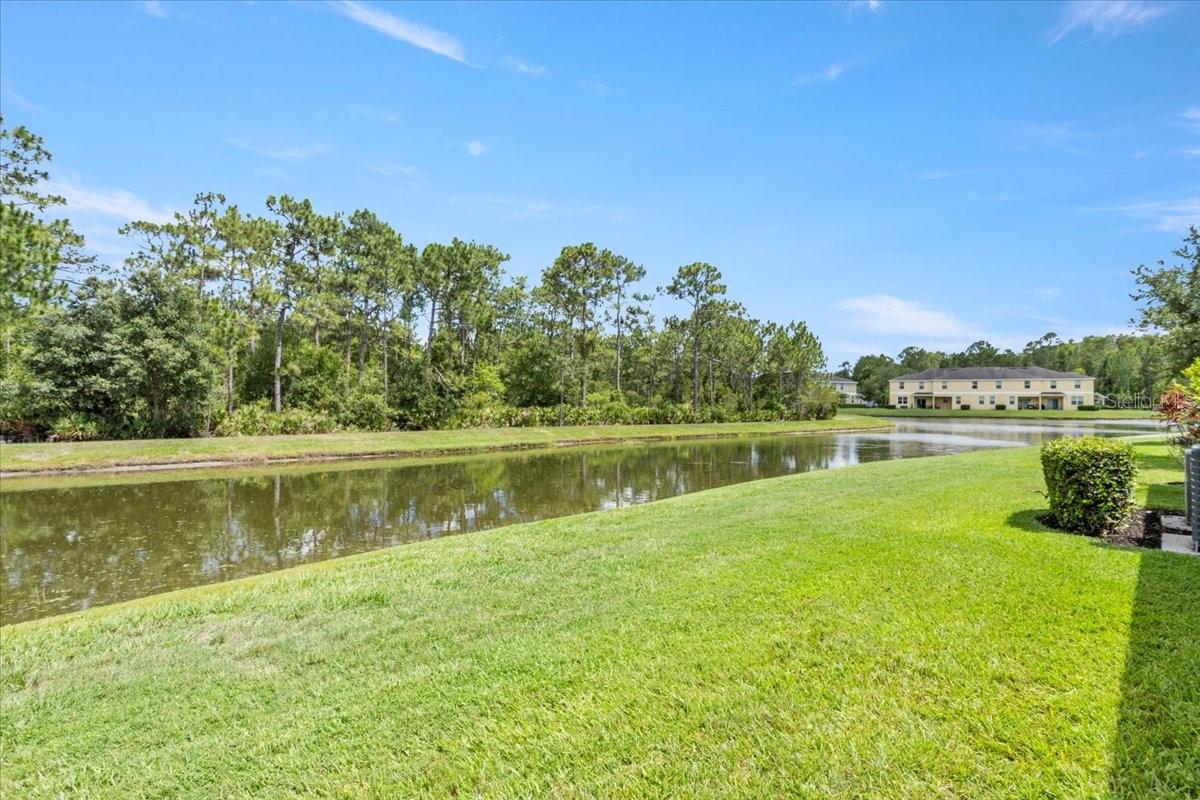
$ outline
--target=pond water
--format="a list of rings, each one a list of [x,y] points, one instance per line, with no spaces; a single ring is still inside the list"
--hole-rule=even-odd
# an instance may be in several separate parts
[[[4,583],[0,606],[0,625],[53,615],[180,588],[212,583],[448,534],[467,533],[509,524],[637,504],[744,481],[881,460],[957,453],[984,448],[1030,445],[1061,436],[1150,433],[1153,423],[1136,421],[924,420],[896,419],[895,431],[732,439],[546,450],[421,461],[363,461],[257,468],[10,480],[0,489],[0,555]]]

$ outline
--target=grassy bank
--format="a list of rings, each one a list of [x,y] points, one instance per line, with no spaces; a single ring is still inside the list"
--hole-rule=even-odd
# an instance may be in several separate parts
[[[653,504],[439,540],[3,629],[0,788],[5,796],[543,796],[1099,797],[1195,797],[1200,790],[1200,687],[1194,676],[1200,657],[1200,559],[1110,547],[1042,528],[1034,516],[1045,505],[1035,449],[1025,448],[859,466],[739,485]],[[1147,477],[1177,479],[1162,445],[1138,444]]]
[[[282,436],[22,444],[0,444],[0,471],[6,473],[101,469],[173,465],[284,461],[303,459],[369,457],[414,457],[554,446],[731,436],[803,433],[888,427],[886,422],[862,416],[842,415],[830,420],[760,423],[593,426],[479,429]]]
[[[959,417],[1053,419],[1070,419],[1079,421],[1113,419],[1156,419],[1155,411],[1130,409],[1104,409],[1093,411],[1048,410],[1044,411],[1014,409],[1010,410],[951,410],[883,408],[864,408],[851,410],[844,409],[843,413],[859,414],[876,417]]]

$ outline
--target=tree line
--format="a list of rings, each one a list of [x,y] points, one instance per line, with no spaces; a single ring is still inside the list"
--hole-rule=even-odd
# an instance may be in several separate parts
[[[203,193],[168,222],[135,221],[119,229],[132,245],[129,257],[109,275],[94,273],[82,239],[55,210],[65,205],[63,198],[40,193],[50,156],[39,137],[20,127],[1,131],[4,228],[3,382],[0,386],[0,416],[8,436],[73,438],[162,436],[458,426],[608,422],[668,422],[825,417],[836,412],[836,396],[821,377],[826,361],[819,338],[801,321],[779,324],[756,319],[728,295],[720,270],[708,263],[685,264],[659,289],[644,287],[645,269],[632,259],[589,242],[564,247],[535,284],[504,271],[508,256],[492,245],[458,239],[417,248],[371,210],[321,214],[307,198],[268,196],[261,211],[240,209],[218,192]],[[678,300],[688,313],[656,319],[652,301],[661,294]]]

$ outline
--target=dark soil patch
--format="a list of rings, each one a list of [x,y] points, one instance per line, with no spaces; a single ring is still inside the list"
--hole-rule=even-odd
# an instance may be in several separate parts
[[[1162,536],[1161,513],[1179,513],[1154,509],[1138,509],[1134,510],[1127,521],[1117,529],[1097,537],[1101,540],[1112,544],[1133,545],[1150,549],[1161,549]],[[1046,512],[1038,516],[1038,521],[1050,528],[1078,535],[1076,532],[1060,528],[1052,514]]]

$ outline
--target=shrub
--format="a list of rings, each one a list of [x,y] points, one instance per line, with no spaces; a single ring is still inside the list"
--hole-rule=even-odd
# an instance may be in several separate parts
[[[381,395],[374,391],[365,391],[353,390],[342,402],[336,416],[339,426],[347,429],[379,431],[389,428],[388,408]]]
[[[1095,437],[1057,439],[1042,445],[1041,458],[1053,523],[1061,528],[1089,535],[1100,535],[1119,529],[1127,520],[1132,509],[1135,468],[1133,449],[1128,443]]]
[[[338,428],[333,419],[321,413],[303,409],[287,409],[278,414],[270,410],[266,400],[257,402],[240,407],[220,421],[215,430],[216,436],[254,436],[308,434],[333,432]]]
[[[1004,404],[997,404],[994,406],[994,410],[1000,411],[1002,410],[1006,410],[1008,405]]]
[[[49,441],[72,442],[96,440],[101,438],[101,428],[97,421],[79,413],[74,413],[61,417],[51,426]]]
[[[1099,410],[1098,406],[1092,405],[1081,405],[1076,408],[1080,411],[1090,411],[1094,412]]]
[[[961,404],[958,410],[969,411],[971,408],[970,404]]]

